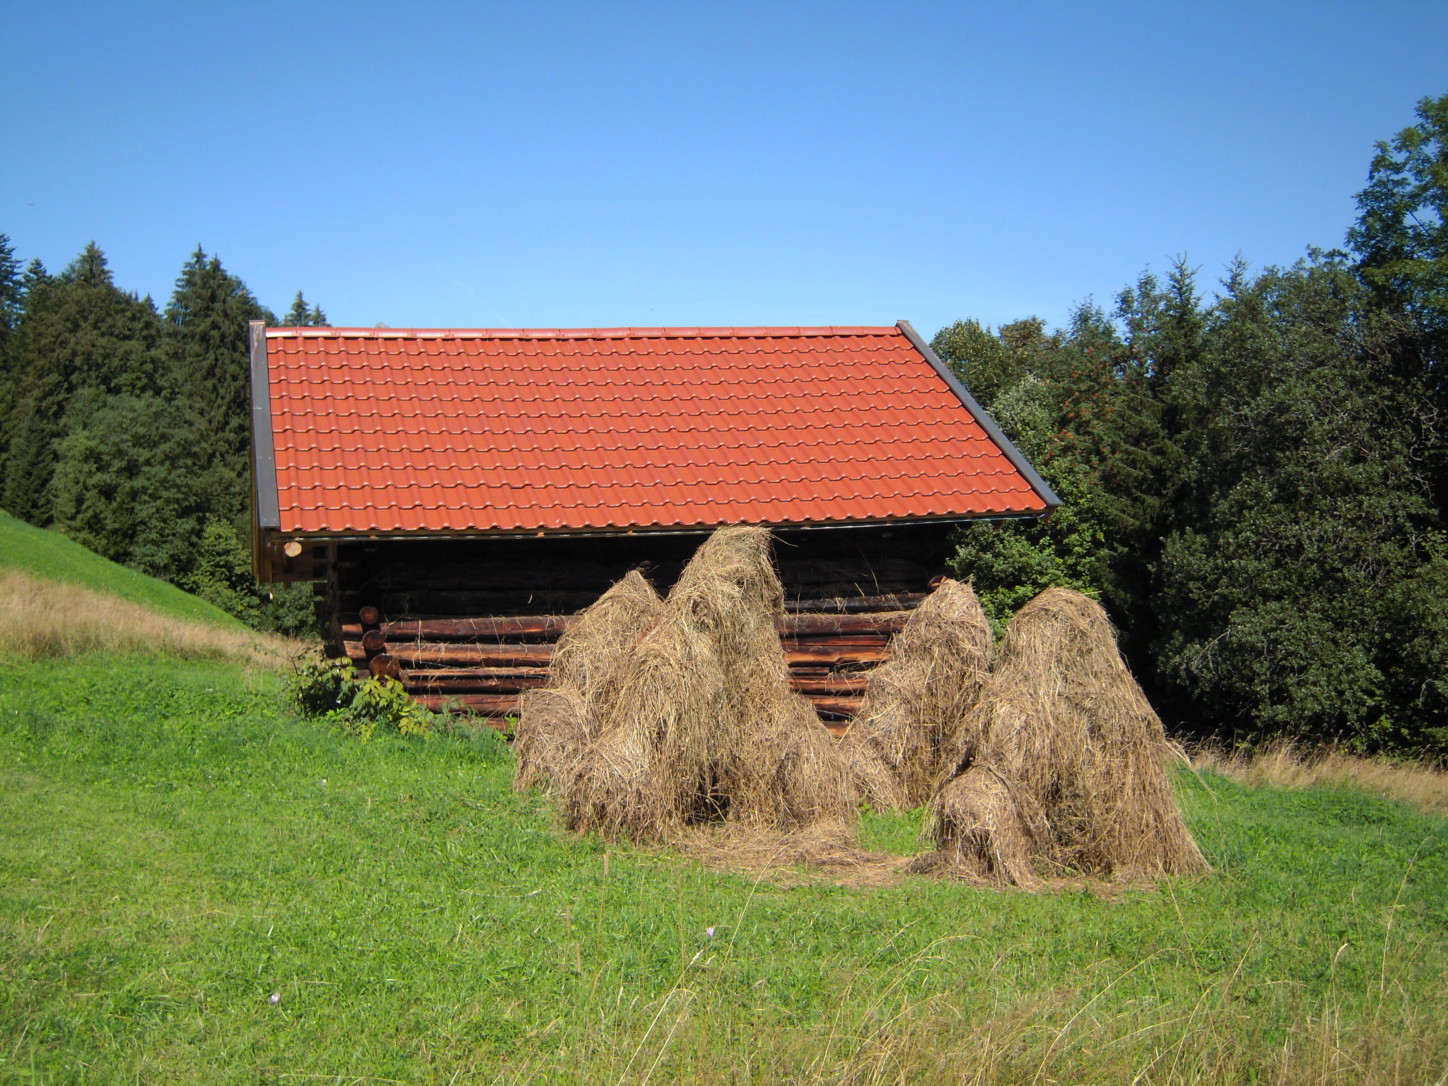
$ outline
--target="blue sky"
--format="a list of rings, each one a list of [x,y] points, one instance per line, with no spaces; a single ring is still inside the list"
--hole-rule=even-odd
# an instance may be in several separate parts
[[[1342,243],[1376,142],[1412,122],[1416,100],[1448,92],[1448,3],[899,3],[18,3],[8,6],[0,104],[0,226],[20,256],[59,270],[92,238],[108,253],[118,284],[165,302],[180,267],[199,242],[280,312],[300,288],[339,325],[494,327],[913,323],[928,336],[957,317],[996,324],[1034,314],[1057,326],[1086,298],[1105,305],[1146,267],[1162,273],[1183,253],[1210,289],[1238,252],[1258,268]]]

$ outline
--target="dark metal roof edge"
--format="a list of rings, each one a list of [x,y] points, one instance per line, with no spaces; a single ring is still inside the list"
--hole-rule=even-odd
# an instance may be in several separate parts
[[[595,530],[528,529],[511,531],[407,532],[274,532],[278,536],[309,544],[323,543],[403,541],[573,539],[695,535],[707,535],[722,527],[736,526],[731,523],[678,527]],[[1038,519],[1044,514],[1036,512],[1022,512],[971,516],[899,518],[824,524],[794,523],[772,523],[761,525],[773,531],[793,531],[842,530],[935,524],[948,525]]]
[[[261,529],[280,529],[279,500],[270,401],[265,328],[265,322],[252,320],[249,324],[250,358],[252,454],[253,485],[257,522]]]
[[[956,376],[934,352],[907,320],[898,320],[897,326],[938,373],[1012,464],[1017,468],[1051,510],[1060,506],[1062,501],[973,397]]]

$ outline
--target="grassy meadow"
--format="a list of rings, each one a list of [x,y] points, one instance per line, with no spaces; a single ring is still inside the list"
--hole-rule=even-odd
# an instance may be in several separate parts
[[[1143,888],[1096,886],[1036,895],[984,891],[906,876],[885,887],[847,887],[794,872],[759,877],[714,870],[669,854],[558,833],[545,800],[511,791],[511,751],[489,731],[356,741],[294,716],[282,697],[286,667],[263,666],[243,648],[179,659],[130,644],[0,660],[0,1083],[1187,1083],[1448,1083],[1448,820],[1430,810],[1344,786],[1273,787],[1227,765],[1178,775],[1182,803],[1215,874]],[[875,847],[915,851],[919,815],[866,818]]]

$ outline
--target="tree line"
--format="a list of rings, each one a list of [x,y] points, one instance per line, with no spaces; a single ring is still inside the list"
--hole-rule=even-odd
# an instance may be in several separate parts
[[[1344,250],[1311,251],[1294,266],[1255,272],[1237,262],[1210,299],[1184,259],[1162,278],[1147,272],[1118,295],[1110,311],[1088,302],[1059,330],[1033,317],[992,329],[964,319],[939,332],[932,345],[1065,501],[1048,521],[964,528],[955,561],[999,624],[1044,586],[1073,586],[1101,598],[1118,625],[1127,658],[1166,715],[1183,725],[1248,741],[1276,735],[1345,740],[1363,748],[1448,753],[1448,539],[1444,508],[1448,415],[1448,95],[1418,103],[1418,122],[1378,147]],[[30,522],[56,528],[107,557],[177,584],[262,628],[301,632],[313,622],[305,585],[266,593],[249,574],[248,321],[324,326],[326,316],[299,293],[281,321],[200,247],[183,266],[165,310],[118,287],[94,242],[57,276],[33,259],[24,269],[0,234],[0,505]]]
[[[248,321],[279,322],[214,255],[198,248],[182,268],[165,309],[116,285],[103,252],[93,241],[60,273],[51,275],[37,258],[22,269],[8,237],[0,233],[0,507],[32,523],[57,529],[103,556],[183,587],[258,627],[297,634],[314,626],[311,592],[304,586],[267,592],[250,575]],[[282,324],[322,325],[326,315],[298,293]]]
[[[961,534],[956,570],[973,581],[996,622],[1048,584],[1073,586],[1100,597],[1117,623],[1129,661],[1168,714],[1201,730],[1249,741],[1278,735],[1347,741],[1361,748],[1448,752],[1448,540],[1445,535],[1448,308],[1448,100],[1419,102],[1417,123],[1378,147],[1344,251],[1309,251],[1299,263],[1254,274],[1239,260],[1206,300],[1194,268],[1179,260],[1163,279],[1146,273],[1119,294],[1111,311],[1085,303],[1061,331],[1029,318],[993,330],[965,320],[941,331],[932,343],[1066,503],[1048,520],[1034,525],[973,526]]]

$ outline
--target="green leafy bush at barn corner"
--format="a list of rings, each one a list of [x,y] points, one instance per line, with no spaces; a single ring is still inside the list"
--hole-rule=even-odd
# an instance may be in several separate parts
[[[407,693],[400,682],[385,676],[361,679],[348,658],[307,661],[298,666],[290,687],[293,701],[304,716],[325,720],[345,733],[365,740],[372,737],[379,727],[406,735],[430,734],[435,722],[434,715],[421,707]]]

